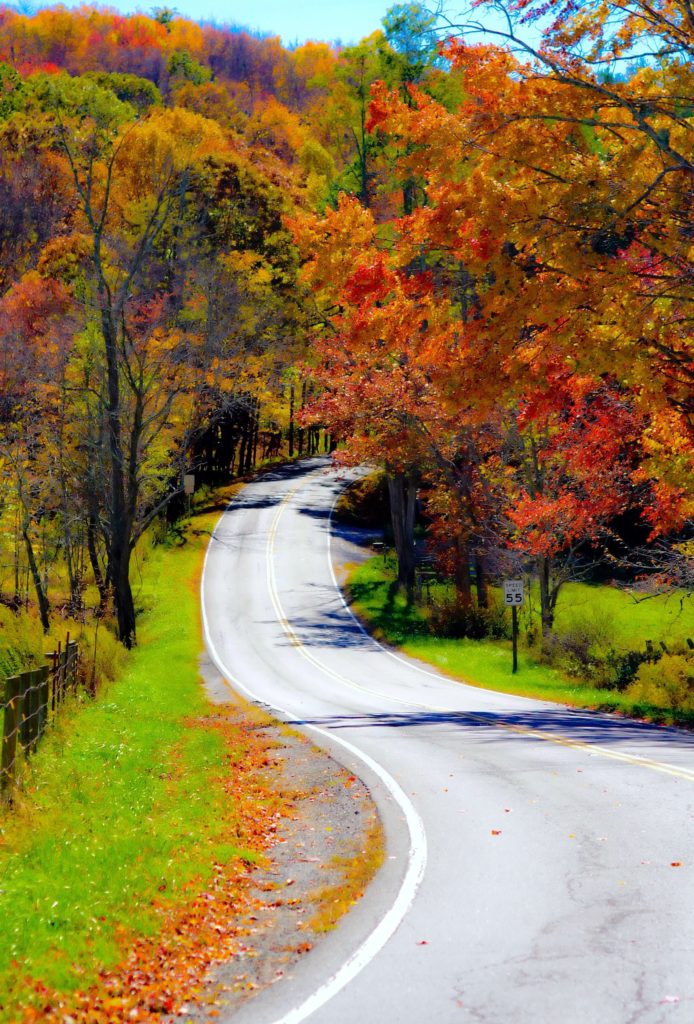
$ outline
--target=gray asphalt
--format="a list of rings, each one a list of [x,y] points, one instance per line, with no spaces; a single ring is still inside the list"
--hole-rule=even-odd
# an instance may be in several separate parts
[[[335,586],[330,563],[330,508],[345,479],[316,460],[268,474],[246,488],[222,518],[210,545],[203,584],[203,607],[209,651],[225,675],[246,694],[304,728],[369,785],[384,819],[388,844],[386,864],[362,901],[287,979],[253,999],[233,1020],[238,1024],[374,1024],[442,1022],[602,1024],[694,1024],[694,735],[465,686],[385,650],[368,637],[351,616]],[[390,913],[403,918],[386,944],[373,935]],[[416,893],[412,880],[427,859]],[[340,968],[355,955],[352,969]]]

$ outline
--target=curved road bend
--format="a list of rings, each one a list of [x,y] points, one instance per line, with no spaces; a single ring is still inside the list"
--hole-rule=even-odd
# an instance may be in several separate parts
[[[694,1014],[694,736],[461,685],[383,649],[359,628],[336,589],[330,561],[330,509],[345,480],[315,460],[267,475],[246,487],[219,523],[208,552],[202,595],[207,643],[220,670],[238,689],[296,723],[368,783],[383,815],[388,842],[386,863],[364,898],[284,981],[257,996],[233,1017],[236,1024],[418,1024],[460,1022],[491,1024],[692,1024]]]

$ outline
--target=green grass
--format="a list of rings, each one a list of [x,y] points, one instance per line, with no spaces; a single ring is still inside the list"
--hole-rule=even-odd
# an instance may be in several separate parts
[[[684,640],[688,637],[694,639],[694,600],[678,591],[672,594],[648,597],[641,593],[632,594],[622,589],[610,586],[568,583],[560,593],[556,619],[556,628],[561,631],[578,615],[586,615],[607,621],[614,636],[616,646],[628,649],[643,649],[647,638],[656,642],[663,640],[667,644]]]
[[[0,1021],[17,1021],[27,977],[39,978],[50,987],[66,991],[89,986],[101,965],[111,965],[120,960],[119,931],[148,935],[157,929],[157,913],[151,902],[184,902],[187,883],[211,877],[214,861],[255,854],[230,846],[223,780],[227,755],[219,732],[205,727],[204,716],[210,711],[198,679],[197,659],[200,648],[196,582],[204,535],[176,549],[155,548],[144,568],[144,583],[137,600],[148,609],[139,626],[139,644],[118,681],[109,685],[97,700],[69,710],[45,738],[27,774],[16,811],[2,813],[0,825]]]
[[[440,639],[429,634],[425,611],[395,590],[393,565],[378,555],[355,569],[347,582],[354,610],[381,639],[461,680],[480,687],[578,706],[618,710],[628,714],[650,713],[657,709],[640,709],[623,693],[605,690],[566,676],[550,666],[537,662],[528,649],[519,648],[519,673],[512,675],[511,641]],[[617,648],[645,647],[645,638],[668,643],[694,636],[694,604],[690,598],[657,597],[638,603],[627,593],[612,587],[568,583],[560,594],[557,610],[557,629],[564,629],[581,617],[607,621]],[[433,597],[441,596],[448,588],[439,584],[432,587]],[[537,608],[537,595],[530,595]]]

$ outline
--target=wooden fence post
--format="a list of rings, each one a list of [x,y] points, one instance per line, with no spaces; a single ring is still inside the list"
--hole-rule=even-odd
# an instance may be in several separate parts
[[[62,702],[64,695],[64,658],[62,650],[62,642],[58,640],[57,655],[57,672],[56,677],[57,695],[57,702],[58,706]]]
[[[40,739],[45,731],[48,719],[49,695],[49,669],[47,665],[36,671],[39,678],[39,687],[38,692],[39,696],[38,713],[38,730],[37,739]]]
[[[33,693],[32,680],[32,672],[28,671],[18,675],[21,682],[20,688],[19,729],[19,740],[24,751],[28,753],[31,747],[32,741],[32,729],[33,725],[32,710]]]
[[[15,778],[17,739],[19,723],[19,706],[21,702],[21,690],[22,682],[20,676],[13,676],[6,679],[5,690],[5,703],[2,745],[2,754],[0,764],[0,791],[6,800],[9,796],[9,789]]]
[[[38,709],[39,703],[38,680],[38,673],[34,670],[26,672],[26,686],[24,700],[26,711],[28,726],[28,740],[27,753],[34,751],[36,747],[38,734]]]

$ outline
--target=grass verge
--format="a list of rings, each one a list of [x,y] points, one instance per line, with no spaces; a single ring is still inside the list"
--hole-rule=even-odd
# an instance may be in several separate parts
[[[539,663],[528,649],[519,649],[519,672],[512,675],[510,641],[491,640],[443,639],[430,635],[424,610],[396,591],[392,563],[377,555],[348,574],[347,588],[353,609],[376,637],[437,668],[454,678],[479,687],[593,709],[616,711],[627,715],[671,724],[692,725],[689,715],[678,714],[669,708],[636,702],[624,693],[595,687],[564,675],[552,667]],[[560,596],[557,612],[557,625],[565,628],[574,616],[586,615],[609,618],[621,645],[637,644],[643,649],[645,639],[670,641],[694,635],[694,616],[691,604],[684,606],[677,598],[655,597],[637,604],[628,594],[613,588],[568,583]]]
[[[267,763],[268,739],[236,713],[210,709],[199,683],[197,665],[199,651],[198,582],[205,546],[218,512],[194,520],[195,527],[177,548],[155,547],[144,564],[138,601],[143,608],[138,645],[117,682],[109,684],[95,701],[67,710],[44,740],[27,771],[15,810],[0,817],[0,1021],[66,1019],[78,1008],[73,1020],[150,1019],[146,1014],[171,1009],[176,998],[133,1011],[126,989],[138,986],[123,980],[117,965],[127,965],[127,951],[138,948],[138,962],[157,961],[156,949],[168,927],[186,935],[182,922],[200,891],[213,903],[220,876],[232,870],[243,876],[244,864],[257,860],[266,844],[274,798],[247,774]],[[193,916],[199,926],[203,916],[198,909]],[[172,979],[163,990],[176,992]],[[108,999],[113,1017],[105,1016]]]

